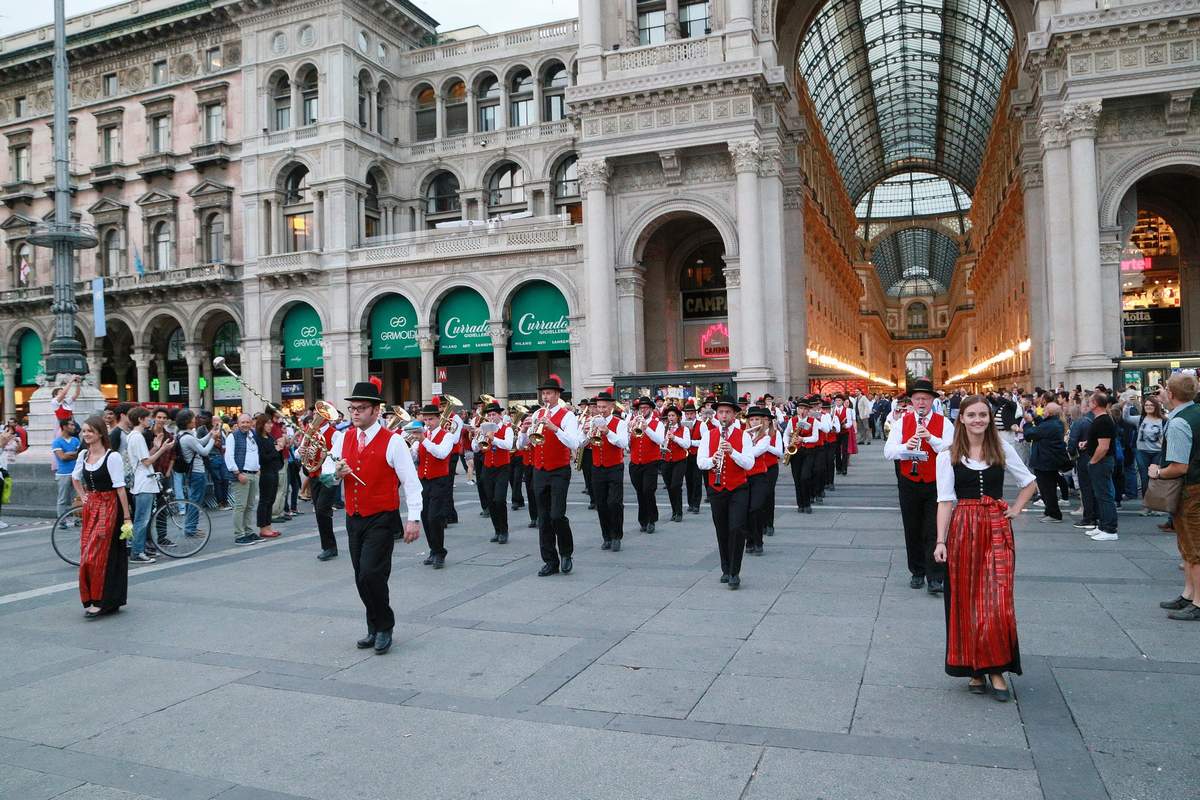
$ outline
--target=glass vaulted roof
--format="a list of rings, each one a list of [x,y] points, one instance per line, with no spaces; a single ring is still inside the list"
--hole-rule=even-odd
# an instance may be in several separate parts
[[[998,0],[828,0],[804,35],[799,56],[799,66],[850,197],[862,197],[872,186],[903,169],[925,170],[946,176],[969,192],[975,186],[1013,40],[1012,26]]]
[[[888,178],[870,188],[856,205],[856,217],[861,221],[951,215],[963,215],[971,208],[971,199],[967,192],[944,177],[924,172],[905,172]]]
[[[882,285],[890,296],[944,295],[951,281],[955,263],[960,254],[958,242],[943,233],[926,228],[909,228],[895,232],[879,242],[871,256]]]

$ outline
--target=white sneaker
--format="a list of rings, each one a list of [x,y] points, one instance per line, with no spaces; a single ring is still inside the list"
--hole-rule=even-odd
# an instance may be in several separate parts
[[[1081,533],[1090,537],[1099,531],[1098,526],[1091,526],[1079,529]]]
[[[1043,501],[1039,499],[1040,500],[1033,501],[1030,505],[1037,507],[1044,507],[1044,503]]]
[[[1150,509],[1145,508],[1140,512],[1139,512],[1141,516],[1146,517],[1151,517],[1160,516],[1159,512],[1154,511]]]
[[[1082,508],[1071,510],[1070,515],[1073,516],[1082,516],[1083,512]]]
[[[9,527],[9,523],[2,521],[0,521],[0,529],[5,529]]]
[[[1060,518],[1055,518],[1043,515],[1038,518],[1038,522],[1045,523],[1049,523],[1060,524],[1064,521]]]
[[[1119,539],[1118,533],[1112,533],[1101,531],[1099,531],[1090,537],[1094,541],[1114,541]]]

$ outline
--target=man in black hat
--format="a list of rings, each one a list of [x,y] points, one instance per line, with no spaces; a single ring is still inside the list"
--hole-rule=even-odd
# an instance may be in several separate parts
[[[515,436],[511,426],[504,421],[502,407],[495,401],[484,408],[485,420],[472,440],[472,450],[483,455],[481,468],[476,474],[487,503],[494,532],[491,543],[506,544],[509,537],[507,507],[507,495],[511,454],[515,443]]]
[[[422,522],[429,545],[429,553],[423,564],[439,569],[444,568],[447,551],[444,544],[446,527],[451,521],[455,451],[463,433],[463,426],[454,426],[447,430],[442,424],[440,403],[431,403],[422,407],[420,414],[424,427],[418,431],[417,456],[417,472],[422,486],[423,506]]]
[[[360,649],[373,648],[377,654],[386,653],[391,646],[394,615],[389,603],[389,581],[395,537],[402,525],[399,509],[399,490],[403,485],[408,521],[403,527],[403,539],[408,544],[420,537],[421,489],[411,454],[403,438],[380,425],[381,396],[378,388],[370,382],[360,382],[348,398],[352,427],[335,434],[331,453],[322,466],[322,481],[343,481],[349,550],[357,588],[366,611],[367,635],[356,643]]]
[[[584,484],[583,493],[589,496],[588,510],[593,510],[597,507],[593,491],[593,470],[592,451],[585,441],[583,448],[583,452],[579,454],[579,462]],[[589,398],[582,398],[579,402],[579,414],[581,429],[586,429],[590,417],[594,411],[593,400]]]
[[[931,595],[944,591],[945,564],[937,563],[932,556],[936,544],[937,514],[936,455],[952,443],[953,427],[943,416],[932,411],[932,403],[937,394],[929,380],[917,380],[907,389],[913,409],[892,425],[884,450],[885,458],[899,462],[897,473],[899,503],[904,529],[911,588],[918,589],[928,581],[927,590]]]
[[[643,395],[635,401],[634,417],[630,422],[630,458],[629,473],[638,505],[638,521],[642,532],[653,534],[658,518],[656,495],[662,457],[662,447],[665,441],[665,427],[657,416],[653,399]]]
[[[597,512],[603,541],[601,549],[619,552],[622,546],[624,509],[623,500],[624,453],[629,443],[627,422],[614,414],[614,398],[611,388],[603,391],[596,398],[597,413],[589,420],[584,430],[586,447],[590,453],[593,465],[592,471],[593,503]]]
[[[730,590],[740,587],[740,569],[747,536],[749,497],[746,474],[754,465],[755,458],[749,452],[749,435],[734,423],[739,407],[732,397],[724,396],[718,402],[717,423],[710,428],[699,445],[697,460],[700,470],[707,471],[710,490],[709,501],[714,523],[722,571],[721,583],[728,583]]]
[[[539,513],[538,523],[541,554],[544,564],[538,575],[543,577],[559,573],[569,574],[573,567],[573,538],[566,512],[566,502],[572,470],[571,452],[582,444],[582,436],[577,417],[561,399],[564,388],[559,376],[552,374],[538,388],[543,405],[523,422],[524,436],[530,440],[531,452],[526,464],[533,467],[533,489]]]

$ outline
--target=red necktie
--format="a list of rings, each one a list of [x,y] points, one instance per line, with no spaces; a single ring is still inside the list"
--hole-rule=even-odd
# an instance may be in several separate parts
[[[365,430],[359,428],[358,433],[358,443],[360,452],[366,449],[367,443],[367,438]]]

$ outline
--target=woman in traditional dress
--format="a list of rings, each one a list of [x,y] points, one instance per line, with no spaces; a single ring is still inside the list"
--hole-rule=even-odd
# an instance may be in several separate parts
[[[79,572],[79,584],[81,599],[87,619],[118,611],[127,602],[128,555],[122,535],[132,530],[129,500],[125,490],[124,468],[121,456],[111,449],[106,427],[101,416],[92,416],[82,425],[83,457],[77,459],[72,477],[75,490],[82,502],[81,556]]]
[[[1015,557],[1011,520],[1017,517],[1036,491],[1035,478],[1022,462],[1012,445],[1001,440],[994,426],[990,407],[985,398],[977,395],[962,401],[951,446],[937,455],[936,469],[938,493],[937,538],[934,559],[948,564],[948,577],[944,597],[947,633],[945,668],[948,675],[970,678],[968,690],[982,695],[990,688],[996,701],[1008,701],[1010,694],[1003,672],[1021,674],[1013,595]],[[1011,508],[1002,499],[1006,471],[1021,489]]]

